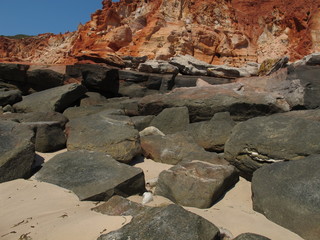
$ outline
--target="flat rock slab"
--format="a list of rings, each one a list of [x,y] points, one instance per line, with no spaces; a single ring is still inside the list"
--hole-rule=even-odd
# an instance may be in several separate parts
[[[158,162],[175,165],[183,161],[201,160],[202,161],[220,164],[226,164],[227,162],[219,158],[217,154],[212,152],[208,152],[198,145],[196,143],[192,137],[185,132],[178,132],[178,133],[166,135],[165,136],[159,135],[150,135],[141,137],[141,145],[144,156]]]
[[[187,106],[190,116],[190,122],[202,121],[211,119],[216,112],[229,112],[234,120],[245,120],[254,117],[264,115],[268,115],[289,110],[287,103],[278,99],[278,95],[276,96],[271,93],[250,91],[243,91],[243,84],[237,83],[231,83],[229,84],[216,85],[201,87],[177,88],[166,94],[157,94],[146,96],[139,101],[139,111],[141,115],[156,115],[166,108]]]
[[[67,139],[67,146],[68,150],[78,150],[82,149],[86,150],[104,152],[109,154],[118,161],[123,162],[129,162],[137,155],[141,153],[141,150],[139,132],[134,127],[129,117],[122,115],[116,115],[107,110],[102,112],[84,117],[71,120],[67,125],[68,138]]]
[[[0,121],[0,183],[3,182],[13,180],[18,178],[29,177],[31,172],[32,165],[35,158],[34,131],[30,128],[21,124],[10,121]]]
[[[252,181],[253,203],[253,209],[263,214],[272,221],[298,234],[306,240],[315,240],[319,239],[320,233],[320,175],[319,167],[320,161],[320,155],[314,155],[298,161],[293,161],[277,163],[258,169],[253,175]]]
[[[264,165],[287,160],[298,160],[310,155],[320,153],[320,147],[318,143],[320,140],[320,122],[299,117],[296,117],[285,114],[274,114],[276,115],[265,117],[259,117],[248,120],[235,126],[230,137],[225,146],[224,157],[241,171],[241,174],[248,179],[250,179],[254,171]]]
[[[157,128],[162,132],[165,134],[170,134],[186,130],[188,125],[189,125],[189,112],[187,107],[176,107],[172,108],[166,108],[151,121],[150,126],[153,126]]]
[[[112,216],[135,216],[140,214],[144,211],[148,209],[150,209],[153,207],[145,206],[144,205],[134,202],[133,202],[123,197],[116,195],[115,195],[106,202],[92,209],[94,211]]]
[[[165,240],[169,239],[182,240],[192,240],[211,239],[216,240],[220,239],[219,229],[214,225],[205,219],[182,208],[182,207],[175,205],[170,205],[166,207],[153,208],[138,216],[134,217],[131,222],[120,229],[101,236],[97,240],[111,240],[115,239],[120,240],[136,239],[143,240]]]
[[[53,88],[42,91],[25,96],[21,102],[15,104],[14,107],[18,112],[47,112],[51,111],[62,112],[71,105],[81,98],[87,90],[84,86],[77,84],[70,84],[62,86]]]
[[[239,179],[238,173],[234,167],[230,165],[218,165],[197,161],[180,164],[160,173],[156,189],[155,194],[163,196],[178,204],[185,206],[201,208],[210,208],[214,203],[219,198],[236,183]]]
[[[145,183],[143,171],[141,169],[122,164],[113,159],[111,156],[104,153],[84,151],[72,151],[59,154],[54,157],[49,161],[45,163],[43,167],[35,176],[36,179],[42,181],[54,184],[73,191],[78,196],[80,200],[99,201],[104,201],[117,194],[126,197],[135,194],[141,193],[145,191]]]

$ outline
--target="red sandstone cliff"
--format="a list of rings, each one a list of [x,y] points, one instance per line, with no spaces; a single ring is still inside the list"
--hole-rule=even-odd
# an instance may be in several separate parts
[[[127,55],[138,56],[146,55],[150,58],[167,59],[177,54],[189,54],[207,62],[215,64],[229,64],[237,66],[250,61],[260,62],[267,58],[289,55],[292,61],[312,52],[320,51],[320,0],[193,0],[122,0],[114,4],[109,0],[104,0],[102,9],[97,11],[91,16],[91,20],[83,26],[79,26],[77,31],[60,35],[46,34],[21,40],[14,40],[0,37],[0,60],[5,61],[16,61],[53,64],[62,63],[73,63],[79,61],[110,62],[121,63],[119,56]]]

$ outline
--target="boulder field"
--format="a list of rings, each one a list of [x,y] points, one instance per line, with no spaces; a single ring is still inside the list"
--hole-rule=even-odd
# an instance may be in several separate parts
[[[0,64],[0,182],[4,183],[18,178],[33,179],[57,185],[75,193],[81,201],[99,201],[106,202],[92,210],[109,215],[133,215],[132,221],[116,231],[101,235],[98,239],[153,239],[226,239],[225,233],[218,227],[201,217],[185,209],[189,208],[211,208],[239,181],[239,175],[252,182],[253,209],[263,214],[269,219],[308,240],[319,240],[320,205],[319,172],[317,167],[320,159],[320,98],[320,54],[315,53],[293,63],[288,63],[285,58],[274,62],[267,74],[258,77],[258,72],[241,68],[217,67],[189,56],[174,57],[169,61],[160,61],[132,58],[127,60],[133,64],[139,61],[136,67],[129,70],[103,64],[80,64],[63,66],[41,66],[18,64]],[[145,173],[133,164],[146,157],[151,161],[172,165],[168,169],[161,172],[158,178],[146,182]],[[153,207],[133,203],[126,198],[138,194],[142,194],[147,191],[170,200],[172,205]],[[47,153],[67,149],[45,163],[37,161],[36,151]],[[256,234],[245,233],[233,239],[269,239]]]

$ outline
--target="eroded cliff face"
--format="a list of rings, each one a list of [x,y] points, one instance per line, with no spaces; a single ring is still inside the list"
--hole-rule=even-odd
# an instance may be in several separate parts
[[[225,64],[240,66],[247,62],[261,62],[265,59],[288,55],[292,61],[300,58],[312,52],[320,51],[320,0],[208,0],[123,0],[113,4],[111,0],[104,0],[102,9],[97,11],[91,16],[91,20],[83,26],[79,26],[76,32],[59,35],[46,34],[36,37],[22,40],[0,39],[0,60],[5,61],[16,61],[50,63],[73,63],[79,61],[110,62],[121,63],[120,55],[142,56],[146,55],[150,58],[161,59],[167,59],[178,54],[190,54],[201,60],[214,64]]]

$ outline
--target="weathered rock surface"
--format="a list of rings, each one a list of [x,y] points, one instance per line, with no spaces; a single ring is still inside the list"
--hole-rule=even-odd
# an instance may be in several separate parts
[[[188,128],[188,132],[192,135],[198,145],[202,146],[205,150],[209,151],[222,152],[224,149],[225,142],[227,141],[231,134],[232,129],[236,124],[231,118],[229,113],[225,112],[220,113],[216,113],[210,121],[199,122],[190,124]]]
[[[27,72],[27,79],[28,85],[34,89],[34,90],[39,91],[56,87],[61,86],[64,84],[65,77],[64,73],[58,72],[53,70],[48,67],[44,66],[30,66]],[[66,67],[64,66],[60,66],[64,68]]]
[[[192,240],[209,239],[216,240],[220,239],[219,229],[213,224],[201,217],[188,211],[177,205],[169,205],[169,206],[157,208],[153,208],[140,215],[134,217],[131,222],[120,229],[101,236],[97,240],[109,240],[113,239],[122,240],[128,239],[129,236],[132,239],[149,240],[153,239],[162,240],[168,239],[183,240]]]
[[[272,240],[268,238],[257,234],[251,233],[244,233],[239,235],[235,238],[233,239],[235,240]]]
[[[80,106],[86,106],[99,105],[105,103],[107,100],[108,99],[99,93],[95,92],[87,92],[84,97],[80,102]]]
[[[201,208],[209,208],[228,190],[240,179],[235,168],[230,165],[219,165],[196,161],[192,161],[194,162],[182,163],[160,173],[156,189],[155,194],[166,197],[178,204],[185,206]]]
[[[111,197],[108,201],[96,207],[92,208],[92,210],[100,213],[105,214],[112,216],[135,216],[140,214],[144,211],[153,208],[134,202],[133,202],[123,197],[115,195],[116,196]]]
[[[216,112],[230,112],[233,119],[239,120],[243,120],[257,116],[264,115],[269,115],[273,113],[287,111],[289,110],[288,103],[269,92],[243,91],[243,84],[237,83],[232,83],[230,84],[215,85],[208,87],[201,87],[179,88],[175,89],[169,93],[165,94],[156,94],[142,98],[139,102],[139,112],[143,115],[157,115],[165,108],[185,106],[188,108],[191,122],[211,119]]]
[[[34,135],[34,131],[28,127],[12,121],[0,121],[0,182],[4,182],[16,179],[30,176],[32,165],[34,161],[35,157]]]
[[[141,72],[153,73],[168,74],[177,74],[179,71],[178,67],[175,66],[166,61],[160,60],[149,60],[147,61],[139,64],[138,69]]]
[[[265,117],[257,117],[238,124],[234,128],[230,137],[225,146],[224,157],[241,171],[241,174],[245,177],[250,179],[254,171],[264,165],[289,160],[298,160],[310,155],[320,153],[320,148],[318,144],[314,144],[319,141],[320,122],[296,117],[288,115],[276,114],[276,115]]]
[[[253,203],[253,209],[263,214],[272,221],[298,234],[305,239],[310,240],[314,240],[319,239],[320,233],[320,179],[320,173],[319,169],[320,155],[314,155],[298,161],[293,161],[277,163],[263,167],[255,172],[252,179]]]
[[[173,89],[174,88],[185,87],[193,87],[197,86],[197,81],[199,78],[212,85],[223,84],[230,83],[234,80],[231,79],[223,78],[212,77],[208,76],[196,76],[182,75],[178,75],[175,77]]]
[[[114,160],[111,156],[104,153],[85,151],[72,151],[58,154],[42,166],[44,167],[34,176],[38,180],[48,182],[73,191],[78,196],[80,200],[99,201],[106,201],[114,195],[120,195],[125,197],[144,192],[145,188],[144,174],[141,169],[122,164]]]
[[[133,121],[134,126],[139,132],[143,130],[149,126],[151,122],[154,118],[154,116],[152,115],[148,115],[146,116],[137,116],[131,117],[132,123]]]
[[[0,106],[12,105],[22,100],[22,96],[20,91],[19,90],[15,90],[3,91],[0,88]]]
[[[187,75],[198,75],[203,76],[207,75],[207,69],[213,66],[203,61],[197,59],[190,55],[179,55],[170,59],[169,63],[175,66],[179,69],[180,73]]]
[[[175,107],[173,108],[167,108],[165,109],[155,117],[153,119],[150,124],[150,126],[153,126],[157,128],[162,132],[165,134],[170,134],[186,130],[189,124],[189,115],[188,108],[186,107]]]
[[[0,79],[10,83],[26,83],[27,76],[26,73],[29,67],[28,65],[20,64],[0,63]]]
[[[178,132],[178,133],[166,135],[165,136],[159,135],[153,135],[145,136],[141,137],[141,146],[145,157],[152,159],[157,162],[159,162],[176,165],[180,162],[185,161],[199,160],[216,164],[226,164],[226,161],[219,158],[219,156],[215,153],[206,152],[202,147],[198,146],[194,140],[190,135],[185,132]]]
[[[47,112],[51,111],[62,112],[67,108],[78,100],[83,96],[87,89],[83,86],[78,84],[70,84],[62,86],[45,90],[40,92],[34,93],[24,97],[22,101],[13,105],[17,112]]]
[[[130,162],[132,158],[141,153],[141,150],[138,131],[134,127],[129,117],[119,114],[115,114],[107,110],[102,112],[84,117],[72,119],[67,125],[68,132],[67,145],[68,150],[78,150],[82,149],[86,150],[103,152],[111,155],[115,159],[121,162]]]

